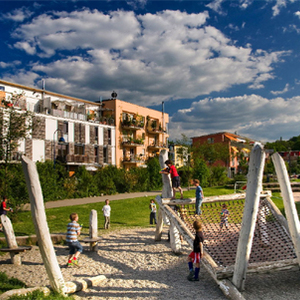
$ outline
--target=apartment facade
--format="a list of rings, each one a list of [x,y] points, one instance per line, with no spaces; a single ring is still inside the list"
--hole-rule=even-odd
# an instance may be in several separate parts
[[[196,137],[192,137],[192,143],[193,147],[197,147],[197,145],[205,144],[205,143],[209,144],[213,144],[220,143],[226,145],[228,148],[229,159],[228,159],[227,163],[223,162],[217,162],[217,164],[221,165],[227,168],[227,173],[228,177],[232,177],[239,172],[239,165],[241,154],[244,158],[248,159],[251,150],[254,143],[254,141],[244,137],[232,133],[226,132],[218,132],[220,133],[215,133],[207,135]]]
[[[102,108],[103,116],[106,116],[108,111],[112,113],[116,122],[115,140],[116,148],[116,166],[128,169],[133,166],[142,167],[146,166],[145,161],[149,158],[158,155],[161,149],[167,149],[169,115],[163,111],[163,106],[161,111],[151,109],[117,99],[102,100],[100,104]]]
[[[41,89],[33,88],[0,80],[0,100],[4,99],[18,110],[28,110],[34,113],[34,118],[33,120],[36,125],[28,138],[19,141],[19,145],[17,150],[14,154],[14,159],[18,160],[23,153],[35,162],[49,160],[60,160],[66,163],[70,170],[76,169],[77,167],[82,165],[92,169],[110,164],[115,166],[116,162],[115,126],[113,118],[101,118],[101,113],[99,104],[81,99],[51,92]],[[12,100],[12,95],[21,95],[16,102]],[[2,103],[0,108],[4,109]]]
[[[169,145],[169,157],[176,167],[179,168],[187,165],[189,161],[190,154],[187,146],[172,144],[174,145]]]

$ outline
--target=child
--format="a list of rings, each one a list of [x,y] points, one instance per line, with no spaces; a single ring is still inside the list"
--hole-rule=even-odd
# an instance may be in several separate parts
[[[176,169],[172,162],[170,160],[166,160],[165,163],[165,164],[169,167],[160,171],[161,174],[166,174],[166,175],[170,174],[171,176],[172,183],[173,195],[172,199],[176,199],[176,188],[178,188],[180,192],[181,196],[181,199],[183,199],[183,192],[181,187],[180,186],[180,178]]]
[[[220,226],[220,231],[221,231],[224,224],[225,224],[226,228],[228,229],[229,224],[228,223],[228,217],[230,213],[229,212],[227,208],[227,206],[228,205],[224,204],[222,206],[221,214],[220,212],[221,217]]]
[[[109,229],[110,225],[110,218],[111,208],[109,204],[109,199],[106,199],[105,202],[105,204],[102,209],[105,221],[104,224],[104,229]]]
[[[199,221],[194,221],[193,226],[196,231],[193,248],[193,251],[189,254],[188,259],[188,264],[190,273],[187,278],[190,281],[199,281],[200,263],[201,260],[203,256],[203,246],[204,238],[202,230],[201,222]],[[193,269],[193,263],[195,263],[195,272]]]
[[[204,197],[203,191],[200,185],[200,182],[197,178],[196,180],[195,178],[194,183],[196,187],[195,198],[196,196],[196,210],[195,214],[197,215],[201,215],[202,214],[201,207],[202,202]]]
[[[9,211],[13,212],[12,208],[7,208],[7,202],[8,200],[6,196],[3,196],[3,201],[1,202],[0,211],[0,217],[3,213],[3,215],[7,215],[8,210]],[[0,231],[3,231],[3,226],[4,225],[0,224]]]
[[[157,224],[156,215],[156,205],[154,199],[151,199],[150,202],[149,208],[151,209],[150,218],[150,225],[153,225],[153,220],[155,223],[156,224]]]
[[[77,238],[80,234],[82,227],[78,224],[78,220],[79,218],[77,213],[73,213],[69,216],[71,221],[67,226],[67,232],[66,241],[69,247],[69,255],[68,260],[67,267],[70,267],[74,266],[78,267],[78,259],[80,254],[82,253],[83,249],[82,245],[80,243]]]

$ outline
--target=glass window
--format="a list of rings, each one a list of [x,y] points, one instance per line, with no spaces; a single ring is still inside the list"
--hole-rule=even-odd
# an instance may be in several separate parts
[[[107,147],[103,147],[103,163],[108,163],[108,151]]]
[[[85,149],[85,145],[79,144],[75,144],[74,154],[77,155],[84,155]]]

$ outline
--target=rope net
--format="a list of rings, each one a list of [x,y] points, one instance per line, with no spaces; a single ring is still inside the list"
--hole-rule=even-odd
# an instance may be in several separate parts
[[[236,253],[241,226],[244,206],[244,200],[232,200],[222,202],[202,203],[201,209],[203,213],[199,216],[195,214],[195,204],[183,205],[177,205],[176,208],[178,214],[192,233],[195,234],[193,223],[196,219],[200,219],[205,239],[204,244],[205,249],[218,265],[223,267],[232,266],[235,264]],[[260,199],[258,214],[255,229],[250,259],[249,263],[253,263],[274,262],[284,260],[295,259],[296,256],[291,238],[284,227],[280,223],[277,216],[273,214],[268,201],[265,197]],[[223,203],[225,203],[229,212],[228,220],[221,222],[221,212]]]

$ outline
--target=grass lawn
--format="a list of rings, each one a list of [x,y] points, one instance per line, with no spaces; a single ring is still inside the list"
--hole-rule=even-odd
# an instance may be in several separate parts
[[[140,227],[145,227],[149,226],[149,217],[150,213],[149,206],[151,196],[120,200],[115,200],[110,202],[111,210],[111,231],[121,228]],[[48,225],[51,233],[66,233],[66,227],[69,220],[69,215],[73,212],[77,212],[79,216],[79,223],[84,225],[83,226],[82,234],[89,234],[89,218],[92,208],[98,212],[99,236],[104,231],[103,227],[104,221],[102,210],[105,202],[98,202],[100,203],[83,204],[75,206],[47,209],[46,210]],[[35,232],[30,210],[25,212],[18,212],[17,216],[11,213],[8,217],[12,218],[13,226],[16,236],[33,235],[36,233]],[[219,195],[232,194],[234,190],[221,187],[208,188],[204,188],[204,197]],[[273,193],[272,199],[277,206],[284,215],[284,208],[282,199],[279,193]],[[190,191],[184,191],[184,198],[195,198],[195,189],[191,189]],[[296,204],[299,214],[300,210],[300,203]],[[5,235],[1,231],[0,233],[0,237]],[[177,197],[179,197],[179,193],[176,193]]]
[[[128,199],[110,201],[112,211],[111,214],[111,227],[109,231],[117,230],[121,228],[144,227],[149,227],[149,219],[150,212],[149,205],[151,196]],[[92,209],[97,210],[98,214],[99,235],[108,231],[103,229],[104,217],[103,219],[102,209],[104,202],[84,204],[75,206],[47,209],[46,212],[48,225],[51,233],[66,233],[66,227],[69,220],[69,215],[73,212],[79,213],[79,223],[83,225],[83,234],[89,234],[89,216]],[[27,235],[34,235],[35,231],[32,221],[31,212],[19,212],[15,217],[12,213],[9,217],[13,218],[13,225],[16,236]],[[0,272],[0,294],[10,289],[23,287],[23,283],[13,279],[7,278],[5,274]],[[234,190],[221,187],[204,188],[204,197],[228,194],[232,194]],[[52,295],[46,297],[36,293],[30,296],[17,298],[13,299],[62,299],[59,295]],[[282,198],[279,193],[273,193],[272,199],[284,215],[284,208]],[[195,198],[195,190],[184,191],[184,198]],[[295,203],[299,214],[300,210],[300,203]],[[1,231],[0,236],[5,236]],[[63,299],[72,299],[71,297]],[[179,192],[176,196],[179,197]]]

